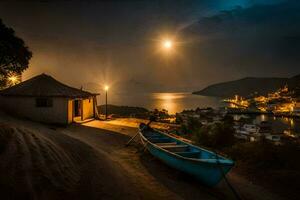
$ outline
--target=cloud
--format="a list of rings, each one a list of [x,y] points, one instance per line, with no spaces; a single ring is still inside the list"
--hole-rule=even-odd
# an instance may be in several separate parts
[[[194,65],[201,60],[205,60],[206,65],[212,70],[225,69],[221,76],[230,77],[230,73],[236,76],[290,76],[299,73],[300,55],[300,2],[296,1],[287,1],[279,4],[269,5],[257,5],[247,8],[237,7],[231,10],[219,12],[219,14],[208,17],[203,17],[196,23],[186,29],[184,34],[188,35],[198,43],[190,52],[196,52],[197,56],[192,57],[197,58]],[[220,75],[216,74],[216,77],[220,79]]]
[[[35,74],[46,72],[69,84],[80,86],[87,82],[106,83],[112,82],[117,85],[122,85],[127,90],[138,91],[142,90],[153,91],[191,91],[200,89],[208,84],[250,76],[291,76],[299,73],[299,45],[300,10],[298,1],[268,0],[233,0],[215,1],[211,0],[187,1],[168,1],[135,1],[67,2],[55,3],[27,2],[1,3],[0,10],[4,22],[15,29],[17,34],[24,39],[34,54],[29,70],[25,74],[25,79]],[[164,55],[153,53],[157,47],[156,42],[165,31],[171,35],[177,33],[180,44],[177,55],[171,55],[169,60],[165,59]]]

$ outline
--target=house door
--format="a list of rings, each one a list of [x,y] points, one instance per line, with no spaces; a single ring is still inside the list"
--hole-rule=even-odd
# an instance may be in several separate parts
[[[75,100],[74,103],[74,117],[77,117],[82,115],[82,105],[81,107],[82,101],[80,100]]]

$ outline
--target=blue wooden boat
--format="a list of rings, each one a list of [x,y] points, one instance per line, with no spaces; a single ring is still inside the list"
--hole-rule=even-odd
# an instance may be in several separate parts
[[[234,163],[233,161],[226,158],[215,153],[188,143],[171,136],[171,135],[155,130],[151,128],[145,124],[141,124],[140,127],[139,132],[142,142],[147,150],[155,157],[159,159],[168,165],[174,168],[184,172],[193,176],[197,179],[202,183],[208,186],[214,186],[219,183],[229,170],[233,167]]]

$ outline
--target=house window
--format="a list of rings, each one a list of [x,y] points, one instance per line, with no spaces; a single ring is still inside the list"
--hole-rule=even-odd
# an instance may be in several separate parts
[[[36,98],[36,107],[51,107],[53,106],[53,102],[51,98]]]

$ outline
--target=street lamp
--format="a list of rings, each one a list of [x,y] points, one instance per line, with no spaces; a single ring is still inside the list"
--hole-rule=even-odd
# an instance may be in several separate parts
[[[107,99],[109,86],[106,85],[104,88],[106,93],[106,105],[105,114],[105,118],[107,121],[108,111]]]
[[[10,85],[12,86],[16,85],[19,81],[17,76],[15,75],[11,75],[6,79],[8,80]]]

